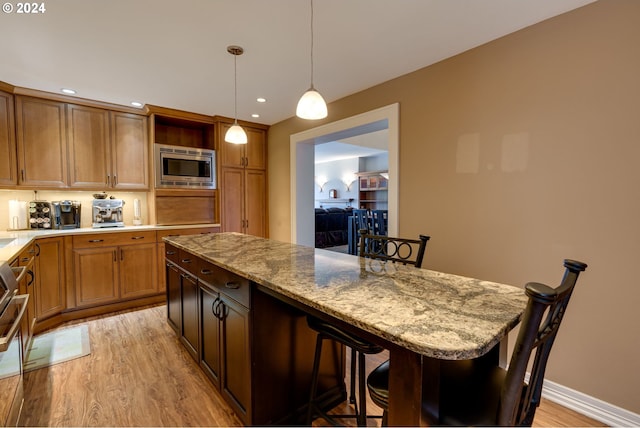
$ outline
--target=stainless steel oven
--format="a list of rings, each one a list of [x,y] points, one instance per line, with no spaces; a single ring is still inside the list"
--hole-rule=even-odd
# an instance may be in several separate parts
[[[216,189],[216,170],[215,151],[213,150],[188,147],[155,144],[155,156],[156,188],[181,188],[204,189]]]
[[[6,261],[0,264],[0,290],[3,294],[4,307],[0,314],[0,422],[5,426],[17,426],[24,401],[23,382],[23,359],[21,325],[26,311],[29,295],[17,295],[18,283],[26,272],[25,267],[11,268]],[[17,279],[15,273],[19,273]]]

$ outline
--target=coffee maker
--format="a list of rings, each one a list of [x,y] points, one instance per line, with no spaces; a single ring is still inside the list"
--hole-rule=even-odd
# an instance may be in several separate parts
[[[66,201],[54,201],[51,203],[53,212],[53,229],[69,229],[80,228],[81,214],[81,203],[77,201],[64,200]]]
[[[123,209],[124,201],[121,199],[93,199],[93,221],[92,226],[93,228],[116,227],[124,227],[123,216]]]

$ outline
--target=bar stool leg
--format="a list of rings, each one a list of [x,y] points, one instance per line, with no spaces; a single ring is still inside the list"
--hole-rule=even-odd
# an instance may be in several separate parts
[[[360,406],[357,419],[359,426],[367,426],[366,399],[367,395],[365,368],[365,353],[359,353],[358,358],[358,362],[359,376],[358,380],[359,388],[359,404]]]
[[[350,393],[349,402],[352,404],[357,405],[355,394],[356,394],[356,387],[355,383],[356,377],[356,350],[353,348],[351,348],[351,352],[350,375]],[[357,406],[356,409],[357,412]]]
[[[316,406],[315,399],[316,401],[316,394],[319,372],[320,361],[322,349],[323,338],[321,334],[317,334],[316,345],[313,368],[312,371],[312,379],[310,391],[310,397],[308,405],[308,410],[306,424],[311,426],[311,424]]]

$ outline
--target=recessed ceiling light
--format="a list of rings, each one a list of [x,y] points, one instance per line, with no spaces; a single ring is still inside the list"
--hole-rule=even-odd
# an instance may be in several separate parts
[[[71,95],[76,94],[76,91],[72,89],[66,88],[62,88],[61,91],[62,92],[66,94],[70,94]]]
[[[266,99],[261,97],[259,97],[258,99],[257,97],[257,102],[261,103],[265,103],[266,101]]]
[[[141,103],[136,101],[132,101],[134,102],[131,102],[131,105],[138,108],[142,107],[144,105]]]
[[[260,116],[261,115],[255,113],[251,115],[253,118],[259,118]]]

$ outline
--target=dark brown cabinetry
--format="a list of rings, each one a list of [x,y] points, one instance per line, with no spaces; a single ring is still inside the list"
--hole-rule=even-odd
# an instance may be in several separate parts
[[[17,184],[16,163],[16,148],[15,133],[14,110],[14,102],[13,95],[0,90],[0,186],[14,186]]]
[[[305,313],[259,290],[250,281],[168,243],[165,247],[168,309],[168,322],[176,331],[185,347],[245,425],[275,425],[300,424],[308,397],[316,333],[307,326]],[[336,345],[333,352],[324,352],[320,370],[322,381],[319,387],[325,396],[328,407],[344,400],[344,347]],[[197,289],[197,297],[192,293]]]
[[[219,122],[218,131],[220,144],[219,149],[221,170],[220,174],[221,210],[221,222],[223,231],[239,232],[263,237],[267,237],[267,178],[266,173],[267,157],[266,130],[244,126],[248,136],[248,143],[244,145],[237,145],[224,142],[224,135],[232,123]]]
[[[249,282],[171,245],[165,244],[168,311],[168,321],[179,334],[182,343],[243,421],[250,421],[251,378],[249,328],[250,313],[249,308]]]

